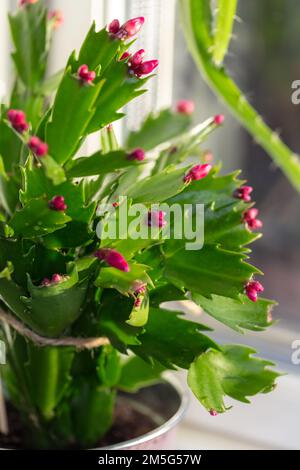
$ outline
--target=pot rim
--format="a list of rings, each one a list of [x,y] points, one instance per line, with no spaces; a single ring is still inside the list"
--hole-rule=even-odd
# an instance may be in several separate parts
[[[181,402],[177,410],[173,416],[164,423],[155,429],[147,433],[135,438],[108,446],[96,448],[95,450],[123,450],[132,447],[140,445],[158,438],[163,435],[167,433],[177,426],[183,417],[188,407],[190,401],[189,396],[188,390],[183,387],[183,385],[178,378],[176,378],[173,374],[165,373],[163,377],[165,382],[171,385],[179,395]]]

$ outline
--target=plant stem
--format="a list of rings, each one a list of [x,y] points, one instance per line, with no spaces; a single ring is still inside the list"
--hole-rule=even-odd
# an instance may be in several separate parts
[[[213,62],[209,51],[203,42],[201,31],[198,30],[203,27],[198,16],[201,11],[201,2],[196,4],[193,0],[180,0],[181,13],[185,34],[191,53],[198,67],[207,83],[225,103],[233,114],[272,158],[285,174],[293,186],[300,192],[300,160],[298,155],[292,152],[289,148],[280,138],[278,134],[267,126],[261,117],[256,111],[248,102],[237,86],[227,74],[224,68],[216,66]]]
[[[9,434],[9,430],[8,423],[6,407],[5,399],[3,389],[2,380],[0,375],[0,433],[7,435]]]

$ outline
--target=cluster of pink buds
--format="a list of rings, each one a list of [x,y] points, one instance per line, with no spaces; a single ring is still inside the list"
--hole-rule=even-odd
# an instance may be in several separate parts
[[[40,0],[20,0],[19,5],[21,6],[33,4],[37,3]]]
[[[209,414],[210,412],[210,415],[214,417],[218,415],[217,411],[214,409],[210,409]]]
[[[62,275],[56,273],[55,275],[54,273],[51,279],[51,280],[48,278],[44,278],[41,284],[42,286],[47,287],[48,287],[54,284],[57,284],[66,279],[66,276],[62,276]]]
[[[245,291],[247,296],[251,301],[256,302],[258,298],[258,293],[260,293],[264,291],[264,288],[260,282],[256,281],[249,281],[246,285],[245,287]]]
[[[10,109],[7,114],[8,119],[10,123],[15,130],[20,133],[23,133],[27,131],[29,127],[29,125],[26,120],[26,116],[24,112],[20,110],[12,109]]]
[[[216,115],[213,120],[213,121],[216,126],[218,126],[222,125],[225,119],[225,116],[220,114],[221,115]]]
[[[88,65],[84,64],[80,66],[78,70],[78,75],[79,79],[82,84],[90,84],[95,80],[96,76],[96,72],[94,71],[90,71],[88,67]]]
[[[250,194],[252,193],[253,189],[251,186],[243,186],[239,188],[234,192],[234,197],[242,200],[245,202],[249,202],[251,201],[251,197]]]
[[[176,108],[178,113],[181,114],[187,115],[191,115],[194,113],[195,109],[195,104],[193,101],[189,100],[181,100],[177,103],[177,107]]]
[[[49,208],[56,211],[63,212],[67,210],[67,205],[65,204],[65,200],[63,196],[54,196],[49,202]]]
[[[149,211],[148,214],[148,226],[151,227],[151,226],[154,227],[160,228],[164,227],[167,223],[164,219],[166,213],[162,211]]]
[[[142,297],[138,297],[135,299],[134,306],[136,308],[140,308],[142,304]]]
[[[254,208],[252,208],[244,212],[243,216],[243,220],[246,224],[248,227],[248,228],[253,230],[262,228],[263,224],[261,220],[257,219],[257,216],[259,212],[258,209]]]
[[[184,178],[184,182],[189,183],[192,181],[196,181],[200,180],[204,178],[208,175],[212,168],[212,165],[208,164],[203,164],[201,165],[197,165],[192,168],[187,174]]]
[[[48,16],[48,20],[52,23],[52,27],[55,29],[57,29],[63,24],[64,20],[64,16],[62,11],[60,10],[52,10],[54,11],[49,11]]]
[[[132,19],[121,25],[118,19],[114,19],[108,26],[108,31],[112,37],[123,41],[124,40],[134,37],[141,29],[145,21],[144,17],[138,17]]]
[[[133,291],[135,295],[139,295],[144,293],[146,289],[147,285],[145,282],[139,280],[135,280],[131,288],[131,291]]]
[[[43,157],[48,154],[48,145],[37,137],[38,136],[33,136],[29,138],[28,145],[31,151],[38,157]]]
[[[138,51],[128,60],[129,73],[136,76],[140,78],[141,77],[145,75],[149,75],[151,73],[156,69],[159,64],[159,60],[154,60],[144,61],[145,52],[144,49],[142,49]]]
[[[127,262],[123,256],[117,251],[113,249],[107,249],[103,248],[98,250],[94,253],[94,256],[99,259],[106,262],[110,266],[125,272],[129,272],[130,270],[129,266]]]
[[[137,148],[131,152],[127,155],[127,159],[129,160],[142,161],[145,159],[145,151],[141,148]]]

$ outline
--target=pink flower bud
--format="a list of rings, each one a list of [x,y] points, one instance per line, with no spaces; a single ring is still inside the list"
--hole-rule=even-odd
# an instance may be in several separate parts
[[[26,116],[24,112],[20,110],[12,109],[11,109],[7,112],[7,116],[9,121],[12,126],[17,132],[22,133],[28,130],[29,126],[27,122],[26,121]]]
[[[49,11],[48,16],[48,20],[51,21],[54,29],[58,29],[64,22],[64,16],[62,11],[60,10],[55,10],[53,11]]]
[[[37,3],[40,0],[20,0],[19,5],[21,6],[33,4]]]
[[[94,81],[96,77],[96,73],[93,71],[89,71],[89,69],[87,65],[85,64],[81,66],[80,66],[78,70],[78,76],[81,82],[85,84],[90,84]]]
[[[210,415],[214,417],[218,415],[217,411],[213,409],[212,409],[209,411]]]
[[[49,200],[49,205],[50,209],[57,211],[63,212],[67,210],[67,205],[65,204],[65,200],[63,196],[55,196],[50,202]]]
[[[106,263],[115,268],[125,272],[129,272],[130,270],[129,266],[127,262],[123,256],[117,251],[113,249],[106,249],[102,248],[104,249],[100,249],[95,252],[95,257],[106,262]]]
[[[246,224],[249,229],[253,229],[253,230],[262,228],[263,224],[260,220],[256,218],[259,212],[256,208],[252,208],[248,210],[243,214],[243,220]]]
[[[137,280],[135,281],[134,281],[131,287],[131,290],[137,295],[144,293],[146,289],[147,285],[147,284],[142,281]]]
[[[130,57],[132,55],[127,51],[125,52],[124,52],[120,58],[120,61],[124,61]]]
[[[37,136],[32,136],[29,140],[28,145],[31,151],[38,157],[42,157],[48,154],[48,145],[44,142],[40,140]]]
[[[264,291],[264,286],[263,288],[262,284],[257,281],[250,281],[246,284],[245,289],[246,294],[251,301],[256,302],[258,298],[258,293]]]
[[[127,21],[126,23],[121,26],[118,20],[113,20],[108,26],[108,31],[111,35],[111,36],[115,38],[123,41],[134,36],[139,32],[142,27],[144,23],[144,17],[138,17]]]
[[[109,33],[114,34],[118,33],[118,32],[120,29],[120,23],[118,19],[114,19],[108,26],[108,29]]]
[[[142,302],[142,298],[140,297],[136,298],[136,299],[134,303],[134,307],[136,308],[139,308],[141,306]]]
[[[130,69],[130,72],[134,73],[137,77],[140,77],[144,75],[148,75],[152,73],[158,66],[159,65],[159,61],[157,60],[151,60],[143,62],[141,64],[133,69]]]
[[[141,29],[145,21],[145,18],[143,17],[138,17],[127,21],[121,28],[121,29],[127,33],[127,37],[132,37],[136,35]]]
[[[119,207],[119,203],[117,202],[115,202],[111,205],[115,208]]]
[[[218,126],[223,124],[224,120],[225,120],[225,116],[223,115],[216,115],[214,118],[214,124]]]
[[[149,211],[148,216],[148,226],[152,226],[160,228],[164,227],[167,223],[164,219],[166,213],[162,211]]]
[[[56,284],[62,281],[63,277],[62,276],[58,274],[54,274],[52,277],[51,282],[55,284]]]
[[[130,160],[143,161],[145,158],[145,152],[142,148],[138,148],[134,150],[129,154],[128,153],[127,159]]]
[[[189,100],[180,100],[177,104],[177,112],[181,114],[190,115],[191,115],[194,113],[195,109],[195,104],[193,101]]]
[[[204,178],[208,175],[212,168],[212,165],[208,164],[204,164],[202,165],[197,165],[192,168],[185,177],[184,180],[187,184],[188,183],[192,181],[196,181],[200,180]]]
[[[44,278],[41,284],[42,286],[47,287],[51,285],[51,283],[50,279],[46,278]]]
[[[247,285],[248,287],[253,289],[257,291],[258,292],[264,292],[264,288],[260,282],[258,281],[250,281]]]
[[[251,197],[250,194],[252,193],[253,189],[251,186],[243,186],[239,188],[234,192],[234,197],[242,200],[246,202],[250,202],[251,201]]]
[[[133,70],[141,64],[142,64],[144,56],[145,56],[145,50],[143,49],[141,49],[135,53],[131,58],[129,62],[130,68]]]

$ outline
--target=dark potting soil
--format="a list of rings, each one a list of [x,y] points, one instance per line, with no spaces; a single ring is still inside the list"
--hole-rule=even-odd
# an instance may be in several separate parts
[[[157,425],[151,417],[133,408],[128,401],[119,401],[117,404],[115,409],[113,425],[106,435],[97,442],[93,447],[103,447],[127,441],[134,438],[141,436],[155,429]],[[10,433],[7,436],[0,433],[0,448],[9,449],[21,449],[23,440],[24,430],[17,410],[16,410],[9,404],[7,408]],[[73,450],[76,446],[72,446]]]

